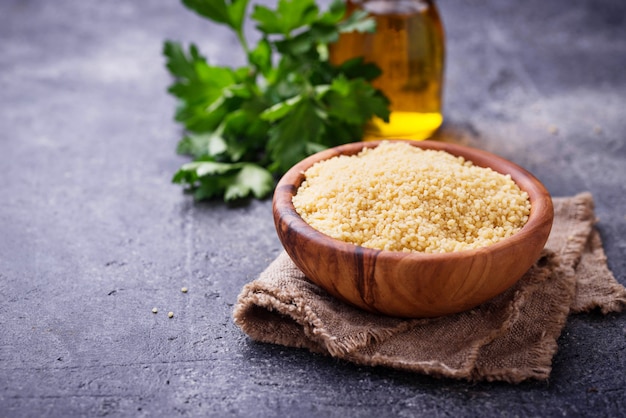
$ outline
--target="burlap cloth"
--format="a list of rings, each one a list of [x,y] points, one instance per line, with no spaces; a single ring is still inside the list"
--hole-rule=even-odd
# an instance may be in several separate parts
[[[553,357],[557,350],[557,340],[570,313],[580,313],[598,309],[601,313],[620,312],[626,307],[626,288],[617,282],[608,268],[600,237],[595,226],[592,194],[584,193],[570,198],[554,198],[555,216],[552,231],[541,258],[514,287],[492,300],[470,311],[432,319],[399,319],[372,314],[352,307],[335,299],[313,284],[299,271],[283,251],[260,276],[242,289],[234,310],[234,322],[254,340],[294,347],[302,347],[362,365],[383,366],[436,376],[470,380],[505,381],[515,383],[530,379],[544,380],[549,377]]]

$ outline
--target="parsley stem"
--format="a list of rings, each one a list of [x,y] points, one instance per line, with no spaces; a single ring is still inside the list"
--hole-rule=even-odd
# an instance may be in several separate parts
[[[246,55],[246,57],[249,55],[250,51],[248,46],[247,41],[243,32],[243,29],[237,29],[236,32],[237,37]]]

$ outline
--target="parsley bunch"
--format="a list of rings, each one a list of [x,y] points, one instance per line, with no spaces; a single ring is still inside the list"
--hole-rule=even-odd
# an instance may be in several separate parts
[[[253,196],[259,198],[265,197],[273,190],[275,179],[306,156],[332,146],[360,140],[365,123],[374,115],[387,120],[389,102],[381,92],[373,88],[369,82],[381,73],[377,66],[365,63],[359,58],[350,60],[337,67],[328,61],[328,45],[337,40],[341,32],[375,30],[375,23],[363,13],[355,13],[344,20],[345,7],[343,0],[334,1],[326,11],[320,11],[314,0],[278,0],[275,10],[256,4],[250,15],[261,35],[257,45],[249,46],[243,31],[249,0],[181,0],[186,7],[215,23],[225,25],[234,31],[247,58],[247,66],[236,68],[210,65],[194,43],[186,49],[179,43],[167,40],[163,45],[166,65],[174,80],[168,91],[180,101],[174,118],[184,126],[185,135],[178,144],[177,152],[193,157],[193,161],[183,165],[173,177],[173,182],[184,185],[198,199],[221,197],[227,201]]]

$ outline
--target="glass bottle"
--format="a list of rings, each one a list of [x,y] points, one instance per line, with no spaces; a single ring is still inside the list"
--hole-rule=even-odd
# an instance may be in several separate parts
[[[342,34],[338,42],[330,46],[330,59],[334,64],[339,64],[352,57],[363,56],[365,61],[377,64],[382,71],[381,75],[371,83],[383,92],[391,101],[390,108],[391,112],[389,124],[377,118],[369,122],[365,131],[365,140],[388,138],[399,138],[421,140],[430,137],[443,123],[442,103],[445,50],[444,29],[437,9],[433,0],[347,0],[347,14],[357,10],[364,10],[376,20],[377,28],[375,33],[352,33]]]

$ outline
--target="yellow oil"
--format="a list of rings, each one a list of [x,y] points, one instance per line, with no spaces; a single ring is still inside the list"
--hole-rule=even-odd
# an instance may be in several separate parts
[[[443,123],[442,101],[444,78],[445,41],[443,27],[437,8],[432,0],[347,0],[347,14],[359,9],[365,10],[376,20],[377,28],[376,32],[371,34],[351,33],[342,35],[337,43],[330,46],[330,59],[335,65],[357,56],[363,56],[366,61],[376,63],[383,73],[371,83],[386,95],[390,101],[391,116],[388,123],[376,118],[368,123],[365,132],[365,140],[388,138],[399,138],[421,140],[429,138]]]

